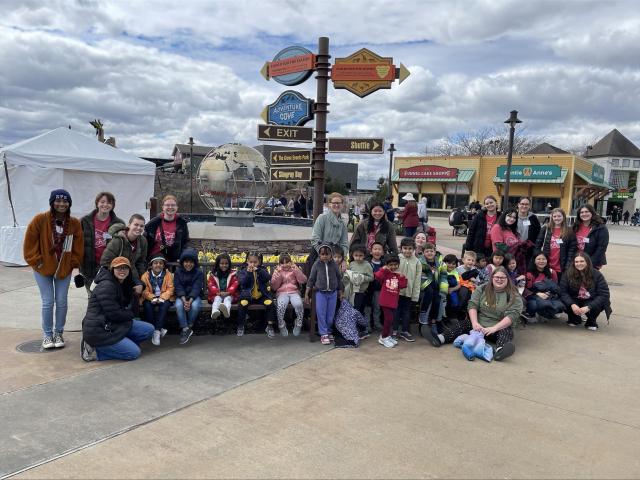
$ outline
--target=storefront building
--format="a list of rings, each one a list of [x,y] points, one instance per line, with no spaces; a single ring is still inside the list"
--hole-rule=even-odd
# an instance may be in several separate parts
[[[500,202],[504,189],[507,160],[505,156],[477,156],[473,157],[396,157],[392,178],[394,202],[398,206],[398,200],[407,193],[411,193],[417,198],[427,197],[427,208],[435,210],[449,210],[455,206],[462,207],[476,200],[482,202],[487,195],[494,195]],[[575,155],[567,153],[548,155],[519,155],[513,157],[510,178],[510,204],[515,205],[520,197],[526,196],[532,199],[532,210],[537,213],[544,213],[548,204],[554,207],[561,207],[570,215],[585,203],[594,204],[613,189],[604,181],[604,169],[598,165]]]

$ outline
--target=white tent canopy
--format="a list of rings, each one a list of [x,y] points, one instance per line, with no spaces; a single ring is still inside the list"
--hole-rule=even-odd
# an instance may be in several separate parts
[[[147,203],[154,190],[155,164],[66,128],[58,128],[35,137],[0,149],[0,227],[14,227],[13,216],[9,200],[9,186],[18,227],[25,227],[37,213],[47,210],[49,194],[54,189],[63,188],[69,191],[72,197],[71,214],[79,218],[93,209],[96,194],[101,191],[111,191],[116,199],[115,213],[126,221],[132,213],[139,213],[149,218]],[[2,248],[6,241],[0,236],[0,261],[11,262],[3,257]],[[8,173],[8,185],[4,167]]]

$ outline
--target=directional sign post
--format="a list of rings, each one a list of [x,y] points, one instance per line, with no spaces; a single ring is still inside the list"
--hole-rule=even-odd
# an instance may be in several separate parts
[[[258,140],[269,141],[288,142],[309,143],[313,143],[313,129],[308,127],[283,126],[267,125],[258,125]]]
[[[290,166],[296,166],[311,165],[312,161],[312,152],[309,150],[288,150],[284,151],[272,151],[270,154],[270,163],[273,167],[275,165]]]
[[[270,178],[272,182],[307,182],[311,180],[311,166],[307,167],[272,167],[270,171]]]
[[[379,154],[384,153],[384,139],[380,138],[329,138],[329,146],[328,148],[330,153],[347,153],[370,154]]]

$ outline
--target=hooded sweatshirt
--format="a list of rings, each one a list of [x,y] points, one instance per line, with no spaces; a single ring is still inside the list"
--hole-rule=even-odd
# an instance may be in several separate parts
[[[292,293],[299,293],[299,286],[304,284],[307,282],[307,278],[299,268],[293,267],[285,270],[281,265],[275,269],[271,279],[271,289],[276,292],[277,295]]]
[[[188,248],[182,252],[179,261],[179,267],[175,270],[174,281],[175,295],[179,298],[184,297],[192,299],[199,298],[202,294],[204,282],[204,276],[202,271],[199,266],[197,253],[194,249]],[[187,258],[194,262],[194,267],[188,272],[184,267],[184,262]]]

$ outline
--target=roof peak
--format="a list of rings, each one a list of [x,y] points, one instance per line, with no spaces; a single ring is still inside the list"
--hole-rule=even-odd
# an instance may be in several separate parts
[[[586,156],[587,158],[615,156],[640,158],[640,150],[637,146],[621,133],[618,129],[614,128],[587,151]]]

